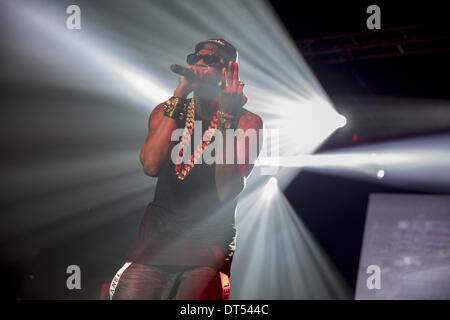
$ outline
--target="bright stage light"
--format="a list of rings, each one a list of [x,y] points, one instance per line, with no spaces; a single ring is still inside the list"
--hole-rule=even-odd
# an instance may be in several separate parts
[[[374,180],[391,185],[410,188],[421,191],[450,191],[450,134],[441,134],[440,135],[412,138],[342,149],[320,154],[283,157],[277,159],[265,158],[258,159],[256,166],[280,166],[286,168],[307,168],[326,173],[350,177],[355,179]],[[389,169],[389,175],[385,174]]]
[[[265,188],[265,195],[267,195],[270,200],[277,192],[278,190],[278,185],[277,180],[275,177],[271,177],[268,182]]]
[[[239,215],[236,222],[240,226],[238,230],[237,247],[231,274],[232,284],[231,299],[351,299],[350,289],[326,254],[304,225],[282,192],[272,192],[278,190],[276,178],[271,177],[264,188],[255,189],[247,192],[244,198],[239,201],[238,206]],[[270,189],[270,199],[268,194]]]
[[[367,152],[358,152],[342,151],[341,149],[341,153],[336,152],[330,153],[324,153],[312,155],[305,155],[286,157],[281,156],[277,159],[269,158],[260,158],[256,163],[257,166],[263,166],[278,165],[282,167],[290,167],[299,168],[303,167],[316,168],[345,168],[350,170],[353,169],[357,170],[361,168],[372,168],[378,165],[401,165],[423,161],[428,158],[425,154],[414,152],[398,152],[380,153],[377,155]]]
[[[347,122],[347,121],[346,117],[342,115],[338,115],[338,119],[337,124],[338,128],[341,128],[346,126]]]

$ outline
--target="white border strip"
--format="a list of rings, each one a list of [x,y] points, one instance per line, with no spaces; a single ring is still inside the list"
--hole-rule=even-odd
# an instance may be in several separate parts
[[[126,262],[122,267],[122,268],[118,270],[111,283],[109,292],[110,294],[110,299],[111,301],[119,281],[122,274],[132,263],[130,262]]]

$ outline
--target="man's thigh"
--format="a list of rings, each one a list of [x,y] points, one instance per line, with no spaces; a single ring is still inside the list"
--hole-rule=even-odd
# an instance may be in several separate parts
[[[210,267],[198,267],[185,271],[181,276],[179,286],[174,299],[181,300],[220,300],[222,295],[222,286],[219,271]]]
[[[145,300],[160,299],[160,297],[164,282],[164,275],[155,268],[139,264],[132,263],[123,273],[120,278],[113,296],[112,297],[113,300]]]

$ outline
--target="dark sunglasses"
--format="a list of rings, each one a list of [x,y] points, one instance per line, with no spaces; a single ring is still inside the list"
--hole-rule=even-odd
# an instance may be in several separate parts
[[[199,60],[203,59],[204,63],[209,66],[213,66],[219,63],[221,58],[219,55],[213,54],[200,54],[192,53],[187,56],[187,63],[190,65],[195,65]]]

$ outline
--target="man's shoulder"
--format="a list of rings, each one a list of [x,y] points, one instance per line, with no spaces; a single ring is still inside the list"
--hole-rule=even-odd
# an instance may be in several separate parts
[[[255,128],[259,129],[263,127],[263,123],[262,118],[258,115],[244,108],[243,108],[241,112],[241,115],[239,121],[239,126],[242,127],[251,128]]]
[[[159,122],[163,118],[164,114],[164,106],[165,102],[158,104],[150,113],[148,120],[149,126],[153,124],[154,125]]]
[[[157,112],[162,112],[164,109],[165,102],[161,102],[163,103],[158,104],[152,111],[156,113]]]

